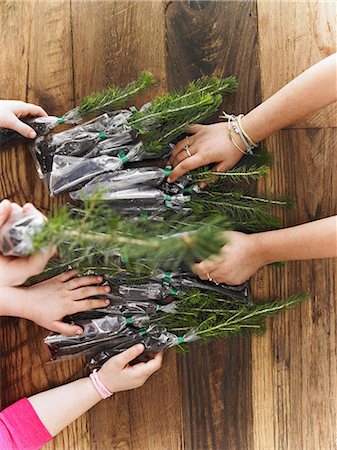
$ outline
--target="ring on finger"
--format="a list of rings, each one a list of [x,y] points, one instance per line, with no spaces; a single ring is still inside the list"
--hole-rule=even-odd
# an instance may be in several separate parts
[[[186,145],[184,148],[185,151],[190,158],[192,155],[190,151],[190,149],[189,145]]]
[[[209,273],[207,273],[207,277],[209,282],[213,282],[214,280],[211,278]]]

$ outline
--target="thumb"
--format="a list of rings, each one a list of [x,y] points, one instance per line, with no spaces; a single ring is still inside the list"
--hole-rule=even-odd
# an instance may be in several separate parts
[[[14,115],[13,116],[7,123],[7,127],[19,133],[23,136],[30,139],[34,139],[36,136],[36,132],[29,126],[20,120]]]
[[[9,200],[5,199],[0,204],[0,229],[1,229],[8,219],[11,213],[11,204]]]
[[[73,335],[79,335],[83,333],[83,329],[77,325],[74,325],[70,324],[60,321],[56,321],[54,322],[53,322],[51,328],[50,326],[51,331],[58,332],[58,333],[70,336]]]
[[[143,352],[145,348],[143,344],[137,344],[128,349],[115,357],[115,362],[117,363],[124,368],[127,365]]]

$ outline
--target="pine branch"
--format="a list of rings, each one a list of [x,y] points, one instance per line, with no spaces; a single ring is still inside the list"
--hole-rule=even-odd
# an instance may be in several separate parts
[[[227,79],[221,80],[215,77],[209,78],[204,77],[189,84],[181,90],[156,97],[144,111],[136,111],[129,120],[129,124],[141,133],[143,133],[157,127],[166,122],[172,119],[177,120],[183,114],[191,114],[195,108],[208,106],[212,104],[214,99],[226,93],[233,92],[236,88],[236,81],[234,77],[228,77]],[[180,120],[181,124],[185,120]]]
[[[152,233],[144,233],[143,226],[141,222],[118,218],[111,209],[99,204],[95,199],[86,203],[81,215],[70,209],[63,208],[46,222],[44,229],[34,237],[34,244],[36,249],[40,249],[47,245],[55,245],[61,248],[61,254],[63,262],[73,266],[75,261],[85,261],[85,265],[99,268],[103,265],[118,273],[124,268],[119,264],[122,257],[126,269],[132,269],[139,272],[169,266],[172,270],[184,262],[189,265],[218,253],[226,241],[221,225],[223,221],[219,217],[213,218],[187,233],[182,232],[178,233],[174,232],[164,235],[163,230],[167,231],[167,225],[162,226],[162,222],[157,222],[152,228]]]
[[[239,166],[225,172],[218,172],[210,170],[206,170],[202,169],[198,171],[191,172],[191,175],[194,182],[204,181],[208,184],[214,184],[222,181],[227,180],[233,183],[238,183],[243,181],[248,183],[251,181],[259,180],[258,179],[265,176],[269,173],[269,167],[265,165],[259,166],[253,165],[249,167],[245,166]]]
[[[231,304],[225,303],[218,299],[213,295],[203,296],[201,292],[194,291],[177,302],[177,310],[173,317],[171,314],[164,314],[158,321],[161,325],[165,326],[169,332],[181,335],[192,331],[201,339],[206,342],[213,339],[226,337],[241,332],[252,334],[261,334],[265,328],[264,322],[266,318],[275,316],[282,312],[295,306],[308,298],[307,293],[302,293],[291,297],[285,301],[279,300],[274,302],[262,304],[244,305],[233,302]]]
[[[109,111],[116,107],[123,107],[130,99],[143,92],[156,82],[151,72],[146,71],[141,73],[138,79],[130,83],[123,88],[120,88],[114,85],[102,91],[93,93],[82,100],[78,108],[78,112],[81,116],[93,113],[97,113]]]
[[[162,127],[146,133],[144,134],[142,139],[146,152],[151,153],[157,152],[165,148],[173,141],[188,127],[193,124],[200,123],[217,111],[222,102],[222,98],[220,95],[212,98],[212,102],[208,105],[196,105],[195,111],[189,110],[182,113],[177,117],[169,121]]]

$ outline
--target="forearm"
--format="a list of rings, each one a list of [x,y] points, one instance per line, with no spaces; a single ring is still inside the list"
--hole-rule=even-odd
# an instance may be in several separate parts
[[[264,256],[264,264],[269,264],[278,261],[285,261],[310,259],[329,258],[337,256],[337,216],[333,216],[328,218],[297,226],[278,230],[260,233],[255,235],[259,245],[260,254]]]
[[[35,410],[41,421],[52,436],[54,436],[100,401],[102,398],[95,388],[91,380],[87,377],[76,381],[38,394],[33,396],[28,399]]]
[[[259,142],[279,130],[291,124],[295,123],[309,114],[336,101],[337,101],[337,64],[336,53],[321,61],[304,72],[281,89],[271,97],[258,106],[243,117],[242,122],[244,128],[255,142]]]

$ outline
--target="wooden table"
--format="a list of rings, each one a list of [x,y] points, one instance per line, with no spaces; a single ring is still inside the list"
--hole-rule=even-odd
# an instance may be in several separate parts
[[[61,114],[75,105],[84,95],[113,83],[124,84],[132,80],[144,69],[151,69],[158,81],[157,86],[137,100],[138,107],[156,94],[177,87],[201,75],[236,75],[239,82],[239,93],[226,97],[224,107],[228,112],[245,113],[312,64],[336,51],[336,7],[334,2],[306,0],[296,2],[272,1],[178,1],[0,0],[0,98],[22,99],[42,105],[52,114]],[[265,337],[256,339],[234,338],[204,346],[194,345],[188,355],[167,354],[164,366],[142,389],[117,395],[94,408],[69,427],[45,448],[64,450],[110,449],[131,450],[286,450],[332,450],[337,448],[336,265],[334,260],[290,263],[284,268],[264,268],[254,278],[254,293],[260,299],[283,297],[304,290],[310,292],[310,301],[270,322]],[[336,166],[336,106],[332,106],[273,136],[263,144],[274,156],[273,170],[259,188],[274,195],[295,197],[298,202],[297,209],[282,214],[286,226],[335,214],[337,197]],[[17,399],[82,376],[83,362],[77,361],[47,366],[48,353],[41,342],[46,332],[30,322],[17,319],[1,319],[1,402],[4,407]],[[45,211],[65,202],[66,197],[51,200],[37,176],[28,149],[21,147],[0,154],[0,197],[8,197],[19,202],[31,201]]]

